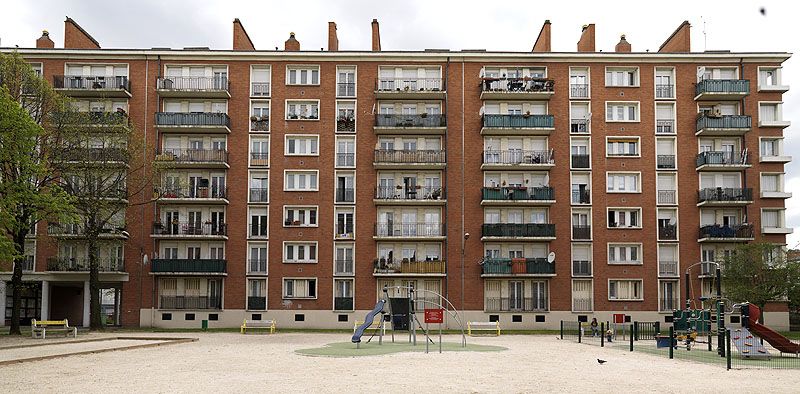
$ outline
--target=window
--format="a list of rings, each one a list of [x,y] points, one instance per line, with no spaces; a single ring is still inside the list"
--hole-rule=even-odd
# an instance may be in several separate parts
[[[314,170],[315,171],[286,171],[285,176],[284,191],[318,191],[318,171]]]
[[[268,213],[266,208],[250,208],[249,216],[250,218],[250,229],[249,233],[250,237],[254,237],[263,238],[268,236]]]
[[[606,86],[631,87],[639,86],[639,72],[638,68],[628,68],[606,67]]]
[[[250,105],[250,131],[261,131],[265,132],[269,131],[270,101],[252,101]]]
[[[287,78],[286,85],[319,85],[319,66],[287,66]]]
[[[286,120],[319,120],[319,101],[294,101],[286,100]]]
[[[317,263],[317,242],[311,242],[301,243],[299,242],[284,242],[284,250],[283,263]]]
[[[765,233],[770,231],[767,229],[781,229],[785,227],[785,209],[762,209],[761,214],[761,224],[762,228],[766,230]]]
[[[284,227],[293,227],[297,226],[302,227],[317,227],[317,207],[284,207]]]
[[[607,138],[607,156],[611,157],[614,156],[639,156],[639,139],[634,137],[627,137],[623,138]]]
[[[781,139],[769,139],[765,138],[761,140],[761,156],[771,157],[776,156],[780,156],[780,151]]]
[[[337,136],[336,141],[336,167],[355,167],[355,138],[349,137],[341,137]]]
[[[315,156],[319,155],[318,145],[319,137],[318,135],[305,135],[301,136],[297,135],[287,135],[285,144],[286,148],[285,155],[290,156]]]
[[[268,172],[262,171],[254,171],[250,173],[249,186],[249,202],[254,203],[267,203],[269,200],[269,176]]]
[[[733,80],[738,78],[738,69],[735,67],[715,68],[707,67],[698,67],[698,81],[713,79],[714,80]]]
[[[315,299],[317,296],[316,279],[283,279],[283,299],[297,299],[306,298]]]
[[[336,122],[336,132],[355,132],[356,123],[355,120],[355,101],[337,101],[336,104],[337,115]]]
[[[642,300],[642,280],[609,280],[609,285],[608,300]]]
[[[640,209],[608,209],[608,228],[641,228],[640,215]]]
[[[269,166],[269,138],[251,138],[250,143],[250,166]]]
[[[608,264],[642,264],[641,255],[641,244],[608,244]]]
[[[591,124],[590,118],[591,116],[589,103],[581,102],[570,102],[570,133],[589,133]]]
[[[268,246],[266,243],[249,243],[248,269],[247,273],[251,275],[256,274],[260,274],[264,275],[267,274]]]
[[[356,97],[356,71],[355,67],[337,67],[337,97]]]
[[[354,238],[354,213],[352,209],[337,209],[336,213],[335,234],[336,238]]]
[[[640,173],[607,173],[607,192],[612,193],[636,193],[640,192]]]
[[[335,254],[335,260],[334,275],[354,275],[354,244],[346,244],[340,243],[336,245]]]
[[[674,98],[674,82],[673,78],[674,68],[656,68],[655,81],[655,95],[656,99],[669,99]]]
[[[675,121],[675,103],[656,103],[656,134],[672,134],[676,132]]]
[[[779,80],[779,68],[763,68],[759,67],[759,86],[767,87],[771,87],[780,85]]]
[[[759,126],[779,126],[788,125],[789,122],[784,122],[782,115],[782,103],[766,102],[759,102]]]
[[[588,98],[590,93],[589,78],[589,68],[574,68],[570,67],[570,98]]]
[[[250,95],[253,97],[269,97],[270,95],[271,68],[268,66],[251,66],[251,72],[250,76],[251,88]]]
[[[606,122],[639,122],[639,103],[627,102],[606,102]]]
[[[763,197],[765,197],[764,193],[783,193],[783,174],[773,173],[761,173],[760,189]]]

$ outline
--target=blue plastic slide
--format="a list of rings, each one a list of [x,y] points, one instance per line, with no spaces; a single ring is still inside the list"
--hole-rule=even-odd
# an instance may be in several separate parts
[[[353,343],[361,343],[361,338],[365,330],[372,324],[375,317],[377,315],[383,310],[384,305],[386,301],[384,300],[380,300],[372,311],[368,313],[363,324],[356,329],[353,335],[352,340]]]

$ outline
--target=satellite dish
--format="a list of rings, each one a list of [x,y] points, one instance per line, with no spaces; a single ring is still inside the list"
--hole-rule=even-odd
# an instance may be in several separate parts
[[[697,73],[697,77],[699,81],[702,81],[705,73],[705,67],[698,67]]]
[[[555,252],[552,252],[552,251],[548,254],[547,259],[547,260],[549,263],[553,263],[555,260]]]
[[[143,257],[143,265],[148,265],[149,263],[149,259],[147,254],[144,254]]]

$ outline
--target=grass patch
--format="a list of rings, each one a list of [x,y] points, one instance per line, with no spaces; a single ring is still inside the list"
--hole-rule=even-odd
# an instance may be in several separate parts
[[[409,352],[425,352],[425,347],[424,337],[418,338],[416,347],[406,342],[387,342],[385,337],[383,345],[379,345],[376,340],[369,343],[361,343],[358,349],[354,343],[346,342],[332,343],[322,347],[296,350],[296,353],[309,356],[340,357],[351,357],[383,355],[396,353]],[[468,343],[466,347],[462,347],[460,343],[448,342],[442,342],[442,352],[458,352],[462,351],[475,352],[490,352],[507,350],[506,348],[498,346],[494,346],[471,344]],[[438,352],[438,342],[436,343],[430,343],[429,352]]]

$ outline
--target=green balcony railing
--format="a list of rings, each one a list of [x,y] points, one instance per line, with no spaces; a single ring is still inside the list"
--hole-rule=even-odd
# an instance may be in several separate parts
[[[705,114],[699,114],[696,120],[696,130],[699,131],[705,129],[739,129],[746,130],[752,128],[752,118],[748,115],[722,115],[713,117]]]
[[[707,93],[732,94],[749,94],[750,90],[749,84],[749,80],[738,80],[716,79],[707,79],[697,83],[696,88],[696,95]]]
[[[550,275],[555,274],[555,263],[548,262],[546,258],[486,258],[482,263],[483,274],[503,274],[507,275],[520,274],[531,274]]]
[[[490,127],[501,128],[554,128],[554,115],[540,115],[542,114],[532,115],[522,114],[518,115],[485,114],[483,117],[483,127],[492,128]]]
[[[529,188],[525,187],[486,187],[482,188],[482,200],[501,200],[524,201],[549,201],[555,199],[553,187],[545,186],[540,187],[533,187]]]
[[[482,229],[482,236],[487,237],[555,237],[555,224],[543,223],[530,223],[526,224],[518,223],[495,223],[493,224],[483,224]]]
[[[174,272],[191,273],[225,273],[227,260],[222,259],[152,259],[151,272],[158,273]]]

